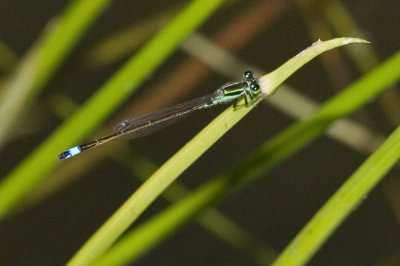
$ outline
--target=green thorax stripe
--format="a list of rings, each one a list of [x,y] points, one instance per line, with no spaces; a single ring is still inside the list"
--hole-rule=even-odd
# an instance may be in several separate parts
[[[223,94],[224,96],[229,98],[233,97],[237,97],[243,94],[244,93],[244,89],[248,86],[247,82],[238,82],[224,88],[223,90]]]

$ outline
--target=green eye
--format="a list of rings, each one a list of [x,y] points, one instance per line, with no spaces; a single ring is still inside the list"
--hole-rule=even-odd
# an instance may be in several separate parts
[[[258,84],[254,83],[253,82],[250,86],[250,90],[255,93],[259,91],[260,88]]]

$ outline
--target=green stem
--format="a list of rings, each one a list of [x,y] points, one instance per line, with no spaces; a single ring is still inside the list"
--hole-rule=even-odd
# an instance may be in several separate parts
[[[308,262],[311,257],[324,243],[334,231],[352,211],[354,211],[367,195],[375,186],[395,164],[400,159],[400,127],[398,127],[391,135],[356,171],[327,202],[314,216],[289,244],[274,263],[275,266],[284,265],[302,265]]]
[[[163,165],[131,196],[98,230],[85,244],[74,257],[71,261],[74,264],[89,263],[112,245],[117,238],[134,222],[155,199],[181,174],[220,138],[254,108],[261,98],[255,104],[236,109],[232,107],[229,108],[215,119]],[[296,56],[289,60],[273,72],[260,78],[259,81],[262,92],[267,95],[275,91],[278,86],[288,77],[306,63],[314,58],[321,53],[333,48],[353,43],[365,43],[366,41],[354,38],[338,38],[324,42],[320,41],[306,49]]]

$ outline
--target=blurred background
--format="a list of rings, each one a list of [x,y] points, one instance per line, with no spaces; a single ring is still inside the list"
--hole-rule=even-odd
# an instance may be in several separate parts
[[[367,0],[339,1],[237,0],[227,1],[162,64],[114,114],[83,141],[110,133],[118,121],[210,93],[226,82],[239,80],[243,71],[250,69],[259,75],[268,73],[316,41],[345,36],[366,38],[372,45],[355,45],[331,51],[318,57],[291,76],[283,88],[256,108],[179,177],[178,182],[188,189],[194,189],[243,160],[265,141],[307,114],[396,52],[400,46],[400,28],[398,24],[400,1],[390,0],[377,1]],[[117,141],[62,162],[17,204],[17,208],[0,221],[0,265],[63,265],[94,232],[142,183],[141,177],[148,177],[153,170],[167,160],[226,107],[222,106],[198,112],[157,133],[131,141]],[[399,124],[399,90],[395,85],[350,117],[377,142],[367,141],[355,147],[326,134],[268,173],[216,205],[216,209],[236,228],[254,242],[243,241],[244,246],[256,243],[272,253],[281,251],[310,218],[366,158],[371,150]],[[118,0],[110,2],[65,58],[42,83],[41,91],[27,103],[27,108],[0,144],[0,177],[5,177],[59,126],[150,39],[184,8],[189,1],[143,0]],[[400,265],[400,182],[398,169],[392,171],[338,229],[308,265]],[[2,0],[0,4],[0,101],[10,80],[46,31],[50,29],[71,1],[40,1]],[[245,249],[222,240],[211,231],[198,223],[192,222],[177,231],[151,251],[136,260],[134,265],[258,265],[257,259]],[[170,201],[159,197],[135,224],[140,224],[169,205]],[[352,128],[345,128],[350,138],[353,133]]]

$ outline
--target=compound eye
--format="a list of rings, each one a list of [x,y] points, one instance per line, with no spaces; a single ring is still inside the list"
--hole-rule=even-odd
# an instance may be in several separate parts
[[[253,79],[253,73],[250,71],[245,71],[243,75],[246,80],[250,80]]]
[[[254,83],[253,82],[250,86],[250,90],[254,93],[257,93],[258,92],[260,88],[258,84]]]

